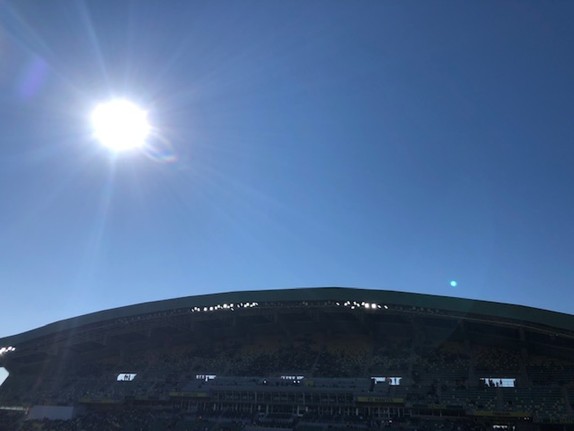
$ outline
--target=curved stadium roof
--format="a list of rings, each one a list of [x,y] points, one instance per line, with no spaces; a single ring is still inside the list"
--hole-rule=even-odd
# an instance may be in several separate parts
[[[574,316],[567,314],[523,306],[492,302],[433,295],[392,291],[333,287],[305,288],[274,290],[232,292],[193,296],[143,303],[96,312],[56,322],[16,335],[0,338],[0,346],[16,345],[68,330],[78,329],[84,326],[140,316],[226,304],[255,303],[264,308],[265,304],[337,302],[351,301],[381,304],[419,312],[437,312],[456,317],[489,320],[570,332],[574,333]]]

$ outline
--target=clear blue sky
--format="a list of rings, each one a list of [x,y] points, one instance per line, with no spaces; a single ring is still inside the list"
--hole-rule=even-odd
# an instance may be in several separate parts
[[[146,301],[223,291],[320,286],[346,286],[439,294],[523,304],[573,313],[574,241],[574,5],[573,1],[300,1],[123,1],[119,0],[67,1],[0,1],[0,335],[8,335],[79,314]],[[92,139],[88,115],[95,104],[114,95],[130,98],[147,108],[175,162],[134,152],[114,156]]]

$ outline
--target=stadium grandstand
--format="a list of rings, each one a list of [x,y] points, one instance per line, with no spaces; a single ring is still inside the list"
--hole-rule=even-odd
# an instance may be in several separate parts
[[[574,316],[517,305],[402,292],[342,288],[313,288],[209,294],[140,304],[80,316],[0,339],[0,366],[5,378],[0,388],[0,430],[248,430],[290,429],[303,431],[388,429],[420,430],[574,430]]]

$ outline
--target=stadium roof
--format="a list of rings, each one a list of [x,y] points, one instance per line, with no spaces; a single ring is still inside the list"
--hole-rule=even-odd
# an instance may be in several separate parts
[[[479,316],[496,321],[504,321],[546,328],[574,332],[574,315],[517,305],[433,295],[392,291],[333,287],[322,288],[305,288],[274,290],[232,292],[193,296],[143,303],[96,312],[56,322],[19,334],[0,339],[0,346],[15,345],[60,332],[118,319],[199,307],[207,307],[223,304],[255,302],[263,306],[267,303],[279,303],[335,301],[356,301],[424,310],[439,310],[447,314],[462,317],[475,317]]]

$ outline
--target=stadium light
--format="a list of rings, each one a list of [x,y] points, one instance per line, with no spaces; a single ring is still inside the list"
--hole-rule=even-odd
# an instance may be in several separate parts
[[[11,346],[6,346],[8,347],[1,347],[0,350],[0,355],[3,355],[7,353],[12,352],[16,350],[15,347]]]

